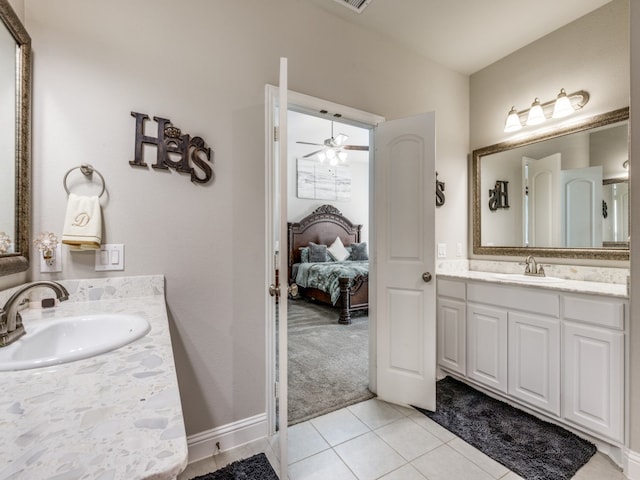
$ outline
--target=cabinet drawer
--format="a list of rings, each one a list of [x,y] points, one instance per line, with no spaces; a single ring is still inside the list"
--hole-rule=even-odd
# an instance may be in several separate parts
[[[444,279],[437,279],[437,296],[444,296],[461,300],[465,300],[466,297],[465,292],[465,283],[463,282]]]
[[[526,311],[548,316],[559,317],[560,307],[559,294],[532,289],[529,287],[513,287],[500,285],[500,286],[482,283],[469,283],[467,286],[467,301],[472,302],[494,305],[522,311]]]
[[[595,299],[573,296],[564,296],[564,318],[567,320],[572,320],[620,330],[624,330],[624,302],[620,301],[605,299]]]

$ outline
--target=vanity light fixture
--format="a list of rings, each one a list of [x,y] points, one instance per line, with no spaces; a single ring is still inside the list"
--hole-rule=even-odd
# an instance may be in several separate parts
[[[538,125],[551,118],[555,119],[565,117],[584,107],[588,103],[590,96],[588,92],[581,90],[568,95],[563,87],[555,100],[542,103],[536,98],[529,109],[519,111],[513,106],[509,112],[505,124],[504,131],[508,133],[518,131],[524,126],[529,126]]]
[[[34,241],[35,245],[41,253],[45,262],[49,266],[53,266],[55,263],[55,256],[57,247],[59,242],[57,237],[54,233],[48,232],[42,232]]]

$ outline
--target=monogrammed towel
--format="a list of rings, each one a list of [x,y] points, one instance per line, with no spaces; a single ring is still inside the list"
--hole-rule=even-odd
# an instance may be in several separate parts
[[[62,243],[69,245],[72,250],[95,250],[100,248],[101,240],[102,226],[101,209],[98,196],[81,196],[71,193],[69,195],[65,217],[65,221],[63,229]]]

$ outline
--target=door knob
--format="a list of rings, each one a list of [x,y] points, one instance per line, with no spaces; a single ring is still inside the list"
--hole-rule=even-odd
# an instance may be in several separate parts
[[[422,278],[425,283],[427,283],[431,281],[432,279],[432,275],[428,272],[426,272],[422,274]]]
[[[298,294],[298,286],[296,283],[292,283],[292,284],[288,286],[288,290],[289,294],[293,297],[296,297]]]
[[[268,289],[270,296],[272,296],[279,297],[280,293],[280,288],[273,284],[270,284]]]

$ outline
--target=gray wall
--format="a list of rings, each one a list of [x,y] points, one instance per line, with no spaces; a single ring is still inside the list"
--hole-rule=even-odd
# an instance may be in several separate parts
[[[93,253],[64,253],[62,274],[41,275],[32,263],[32,278],[83,278],[110,275],[164,274],[176,361],[188,435],[204,431],[265,412],[265,317],[264,252],[265,220],[264,85],[277,83],[279,56],[289,57],[289,89],[393,118],[435,110],[437,122],[437,167],[447,186],[447,210],[438,209],[438,241],[463,242],[466,237],[466,178],[458,173],[465,170],[468,147],[468,77],[450,71],[379,37],[296,0],[191,0],[187,1],[163,0],[26,0],[26,25],[33,38],[35,65],[33,140],[34,164],[33,235],[47,229],[61,234],[66,198],[61,179],[67,170],[84,162],[92,163],[106,178],[108,195],[103,201],[104,243],[125,243],[126,272],[95,273]],[[214,151],[215,182],[194,186],[185,175],[130,167],[134,145],[134,121],[131,110],[168,118],[185,132],[203,137]],[[458,226],[444,227],[450,218],[459,218]]]

